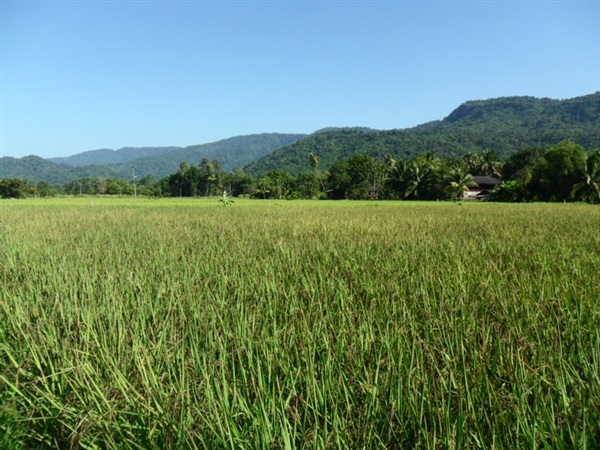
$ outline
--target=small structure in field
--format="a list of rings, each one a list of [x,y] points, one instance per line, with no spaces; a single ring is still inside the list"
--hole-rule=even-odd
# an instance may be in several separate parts
[[[487,200],[491,191],[501,184],[501,180],[497,178],[488,176],[473,176],[473,181],[478,185],[473,187],[469,187],[469,190],[465,194],[464,200],[478,200],[483,201]]]
[[[378,199],[379,195],[379,191],[380,191],[379,187],[373,186],[372,186],[369,191],[368,196],[371,199]]]

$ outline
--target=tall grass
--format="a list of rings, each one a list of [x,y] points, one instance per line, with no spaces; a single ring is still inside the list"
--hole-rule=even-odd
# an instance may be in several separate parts
[[[98,201],[78,200],[2,202],[0,211],[0,448],[38,448],[595,448],[600,440],[600,209],[585,205],[475,205],[388,203],[238,201],[226,209],[214,201]]]

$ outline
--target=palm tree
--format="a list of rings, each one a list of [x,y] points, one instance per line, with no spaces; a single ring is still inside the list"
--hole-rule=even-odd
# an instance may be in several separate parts
[[[309,160],[311,167],[316,170],[317,169],[320,162],[320,157],[314,152],[310,152],[309,156]]]
[[[480,157],[480,165],[479,169],[482,174],[489,176],[496,177],[500,178],[501,174],[502,164],[499,160],[497,156],[490,150],[486,149]]]
[[[384,163],[386,167],[390,170],[394,168],[396,166],[397,162],[397,160],[390,154],[386,154],[384,157]]]
[[[403,196],[407,186],[407,176],[408,172],[409,164],[406,160],[401,160],[395,163],[394,167],[388,170],[388,176],[385,182],[386,188],[388,188],[390,191]]]
[[[320,157],[314,152],[310,152],[309,157],[309,162],[311,166],[314,170],[317,177],[320,183],[324,193],[328,192],[327,191],[325,187],[322,179],[318,170],[318,168],[320,161]]]
[[[467,166],[469,173],[473,173],[477,174],[481,170],[482,162],[482,155],[469,150],[468,152],[464,154],[463,159]]]
[[[470,187],[474,187],[478,186],[476,182],[474,182],[473,178],[470,174],[466,174],[459,170],[455,170],[451,172],[451,177],[449,181],[449,184],[446,188],[451,194],[454,199],[457,200],[462,199],[468,191]]]
[[[419,200],[419,192],[423,189],[425,184],[429,177],[431,172],[427,166],[421,166],[417,164],[412,163],[409,167],[406,175],[407,185],[404,195],[405,199],[411,197]]]
[[[600,150],[587,155],[584,166],[578,171],[578,176],[581,181],[573,185],[571,193],[571,198],[575,198],[575,196],[581,193],[583,198],[589,203],[595,203],[595,199],[600,198]]]

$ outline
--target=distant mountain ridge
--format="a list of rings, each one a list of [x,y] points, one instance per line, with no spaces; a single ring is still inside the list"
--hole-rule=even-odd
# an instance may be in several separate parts
[[[0,179],[7,178],[23,178],[35,182],[43,181],[53,184],[61,184],[78,178],[93,177],[100,177],[115,178],[124,177],[123,173],[119,171],[113,166],[88,166],[76,167],[63,164],[57,164],[35,155],[32,155],[20,158],[6,157],[0,158]]]
[[[67,157],[46,158],[48,161],[59,164],[65,164],[71,166],[77,167],[89,165],[108,165],[124,163],[140,158],[151,156],[179,149],[181,147],[124,147],[117,150],[107,149],[101,149],[88,151]]]
[[[441,128],[457,127],[481,130],[503,131],[528,130],[555,124],[562,126],[574,126],[597,125],[600,117],[600,91],[594,94],[563,100],[558,100],[546,98],[538,98],[526,96],[516,97],[501,97],[496,99],[468,101],[462,104],[443,120],[436,125]]]
[[[320,168],[325,170],[336,162],[360,153],[368,154],[380,160],[389,153],[397,159],[409,159],[421,153],[432,152],[439,157],[460,156],[469,151],[480,152],[488,148],[504,158],[525,147],[554,145],[563,140],[571,139],[589,150],[600,148],[600,91],[589,95],[563,100],[522,96],[468,101],[453,110],[447,117],[407,129],[375,130],[363,127],[341,127],[323,128],[310,135],[270,133],[234,137],[213,143],[183,147],[127,147],[117,150],[102,149],[82,153],[65,158],[43,159],[34,155],[20,158],[0,157],[0,179],[22,177],[35,182],[42,181],[58,184],[84,177],[131,178],[133,165],[139,178],[149,175],[161,178],[177,171],[181,162],[185,161],[197,166],[203,158],[220,159],[225,170],[241,167],[257,176],[273,170],[284,170],[294,174],[311,170],[307,156],[312,151],[320,156]]]
[[[300,134],[265,133],[235,137],[211,143],[191,146],[140,158],[116,166],[124,171],[131,171],[131,165],[135,166],[136,172],[141,176],[152,175],[159,178],[172,174],[178,170],[181,162],[186,161],[192,165],[198,165],[203,158],[214,159],[219,159],[224,170],[229,171],[236,167],[242,167],[280,148],[295,143],[308,135]]]
[[[181,162],[186,161],[192,165],[198,165],[203,158],[221,160],[223,168],[229,171],[236,167],[242,167],[257,159],[282,147],[307,137],[303,134],[264,133],[234,137],[212,143],[183,147],[127,147],[117,150],[103,149],[85,152],[65,158],[57,158],[45,159],[32,155],[21,158],[4,157],[0,159],[0,179],[21,177],[35,182],[44,181],[54,184],[61,184],[78,178],[91,177],[101,177],[130,179],[132,175],[132,167],[135,167],[136,176],[140,178],[150,175],[158,178],[162,178],[177,171]],[[108,164],[103,162],[116,160],[123,162]]]
[[[432,152],[439,157],[460,156],[469,151],[478,152],[489,149],[504,158],[521,149],[530,146],[551,146],[564,140],[571,139],[589,150],[600,148],[600,91],[593,94],[566,100],[540,99],[533,97],[503,97],[494,99],[469,101],[462,104],[443,119],[426,123],[409,129],[387,130],[381,131],[356,128],[350,129],[333,129],[312,135],[287,147],[282,148],[246,166],[246,170],[256,175],[264,174],[277,168],[295,174],[311,169],[307,156],[311,151],[319,155],[321,167],[327,168],[338,161],[362,153],[380,160],[388,153],[399,159],[409,159],[425,152]]]

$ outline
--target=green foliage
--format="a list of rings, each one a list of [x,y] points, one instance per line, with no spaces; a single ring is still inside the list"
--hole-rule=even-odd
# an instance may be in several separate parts
[[[503,174],[506,179],[514,180],[527,183],[532,179],[534,169],[542,159],[546,151],[546,149],[542,147],[527,147],[516,152],[508,158],[503,167]]]
[[[463,199],[468,191],[470,187],[477,187],[477,183],[474,182],[472,175],[466,173],[457,169],[450,172],[448,178],[448,183],[446,189],[450,194],[450,198],[454,200],[459,200]]]
[[[292,197],[294,198],[315,199],[325,195],[322,190],[322,180],[320,174],[313,172],[306,172],[298,175],[295,180],[294,185],[294,189]]]
[[[118,150],[103,149],[88,151],[67,157],[49,158],[46,160],[54,163],[77,167],[84,166],[94,165],[98,166],[113,165],[128,163],[137,159],[170,152],[180,149],[179,147],[125,147]]]
[[[165,178],[161,183],[164,190],[165,194],[172,196],[188,197],[203,196],[212,196],[217,195],[223,191],[225,174],[221,167],[221,162],[217,160],[210,161],[208,158],[203,158],[198,167],[192,166],[187,162],[180,163],[177,173],[172,174]]]
[[[39,197],[48,198],[53,197],[57,195],[63,190],[58,186],[54,186],[42,181],[37,183],[34,189],[35,195]]]
[[[567,139],[578,142],[584,148],[589,150],[600,148],[600,93],[562,101],[529,97],[511,97],[464,103],[444,120],[413,129],[380,131],[365,129],[335,129],[314,134],[291,145],[275,151],[248,165],[246,170],[258,176],[276,169],[283,170],[295,174],[311,169],[306,156],[312,153],[319,155],[321,166],[330,167],[336,162],[360,154],[366,154],[377,160],[383,160],[386,154],[397,160],[409,160],[424,152],[433,151],[439,158],[458,157],[468,152],[483,154],[487,151],[496,158],[505,159],[520,149],[533,146],[549,147]],[[495,160],[496,165],[487,167],[480,174],[477,170],[467,169],[474,175],[491,175],[500,173],[500,167]]]
[[[575,172],[576,179],[579,181],[573,185],[571,192],[571,198],[581,199],[590,203],[595,203],[600,201],[600,150],[595,151],[597,152],[587,154],[585,157],[585,162]]]
[[[219,200],[220,203],[225,207],[232,205],[234,202],[234,200],[229,196],[225,190],[224,190],[220,199]]]
[[[470,174],[477,175],[486,176],[500,178],[502,174],[503,165],[495,153],[488,149],[486,149],[481,155],[481,160],[480,165]]]
[[[157,178],[163,178],[177,171],[182,161],[187,161],[193,166],[200,165],[203,158],[221,161],[223,170],[231,170],[235,167],[241,167],[277,149],[295,142],[306,136],[301,134],[289,134],[268,133],[263,134],[235,137],[212,143],[181,148],[173,147],[158,148],[122,149],[124,153],[111,151],[87,152],[71,157],[66,161],[62,159],[45,159],[35,156],[20,158],[0,157],[0,178],[25,178],[34,182],[43,181],[53,184],[63,184],[77,179],[97,177],[130,179],[133,165],[138,176],[142,178],[151,175]],[[125,161],[117,164],[106,164],[106,157],[111,158],[117,157]],[[53,161],[70,162],[77,166],[57,163]],[[106,152],[113,153],[107,157]],[[81,166],[82,162],[89,165]]]
[[[498,186],[490,193],[489,200],[496,202],[520,202],[527,199],[527,188],[524,182],[517,180],[509,180],[504,182]]]
[[[586,154],[581,146],[570,141],[565,141],[547,150],[536,166],[529,184],[539,199],[553,201],[563,201],[571,198],[573,186],[579,182],[577,173],[584,170]]]
[[[133,188],[132,184],[124,180],[120,179],[113,179],[108,183],[106,193],[110,195],[133,195]]]
[[[352,181],[348,172],[349,167],[348,160],[343,160],[333,164],[329,170],[328,184],[332,188],[331,197],[335,199],[343,199],[347,197],[347,193],[352,183]]]
[[[0,198],[25,198],[34,194],[34,187],[29,181],[19,178],[14,179],[4,179],[0,180]]]
[[[248,195],[254,192],[255,188],[255,180],[253,176],[245,172],[239,168],[234,168],[229,174],[225,174],[223,182],[232,196]]]
[[[217,196],[225,189],[233,196],[254,196],[260,198],[310,198],[319,197],[359,199],[366,197],[371,189],[377,190],[379,199],[433,200],[445,198],[449,194],[459,197],[467,186],[452,178],[454,173],[500,177],[505,181],[520,181],[518,190],[514,185],[503,188],[495,198],[552,201],[571,200],[597,202],[597,158],[588,158],[589,150],[600,147],[600,93],[563,101],[525,97],[511,97],[464,103],[443,120],[406,130],[379,131],[366,128],[334,128],[321,130],[310,136],[269,134],[236,137],[215,143],[178,149],[123,149],[127,162],[121,165],[72,167],[54,164],[34,156],[19,159],[3,158],[0,164],[0,177],[14,179],[28,174],[28,179],[50,183],[69,180],[63,190],[70,195],[130,195],[131,165],[142,179],[154,178],[138,187],[141,196]],[[132,161],[130,156],[139,150],[157,154]],[[307,175],[313,173],[321,187],[321,193],[315,193],[313,177]],[[251,160],[255,161],[244,170],[231,167]],[[105,150],[86,154],[82,161],[95,155],[106,157]],[[45,188],[43,196],[54,195],[58,190]],[[33,195],[43,195],[34,188]],[[509,157],[504,165],[500,159]]]
[[[327,191],[323,182],[323,180],[321,174],[318,170],[318,167],[320,163],[320,158],[315,152],[311,152],[309,155],[309,162],[311,167],[313,168],[316,175],[320,183],[323,190],[323,192],[325,195]]]
[[[370,188],[375,185],[378,171],[378,165],[370,156],[360,154],[352,157],[347,160],[333,165],[329,172],[328,183],[332,191],[331,197],[337,199],[345,198],[352,199],[366,199],[368,195]]]
[[[112,178],[118,177],[125,178],[130,177],[131,169],[130,165],[125,172],[113,166],[93,166],[73,167],[61,164],[57,164],[36,156],[28,156],[21,158],[16,158],[6,157],[0,158],[0,178],[24,178],[36,183],[42,181],[52,184],[63,184],[67,182],[82,178],[95,178],[99,177]]]
[[[279,170],[275,170],[268,173],[261,183],[265,187],[270,191],[273,198],[282,199],[288,196],[292,189],[293,185],[293,177],[287,172]]]

